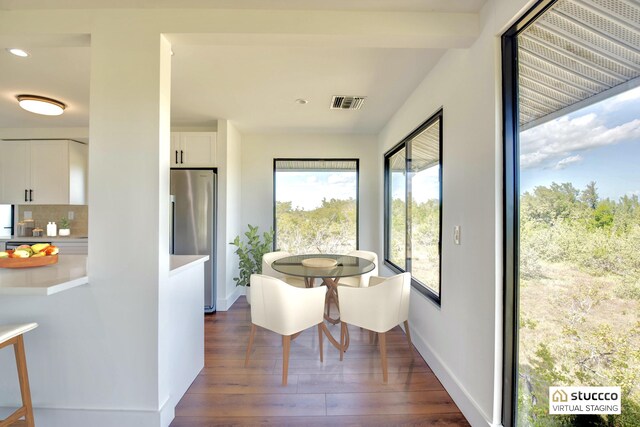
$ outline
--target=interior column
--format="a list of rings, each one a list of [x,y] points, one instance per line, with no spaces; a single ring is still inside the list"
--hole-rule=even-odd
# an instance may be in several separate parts
[[[159,373],[167,362],[158,354],[163,342],[159,332],[163,304],[160,289],[168,280],[170,91],[170,45],[162,35],[141,25],[125,25],[115,30],[110,22],[99,28],[91,35],[90,139],[89,144],[89,281],[102,322],[100,330],[95,331],[99,340],[105,339],[109,351],[91,355],[96,372],[93,381],[97,390],[104,390],[100,406],[157,411],[168,394],[168,386]]]

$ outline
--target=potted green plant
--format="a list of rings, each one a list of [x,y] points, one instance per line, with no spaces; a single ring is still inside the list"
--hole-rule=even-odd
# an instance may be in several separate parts
[[[242,286],[246,287],[246,294],[247,300],[250,304],[250,276],[255,273],[260,274],[262,271],[262,258],[264,254],[272,251],[273,243],[274,231],[271,229],[261,235],[258,230],[259,227],[248,224],[248,230],[244,234],[244,238],[237,236],[230,244],[238,247],[235,251],[239,259],[239,270],[238,277],[234,277],[237,286]]]
[[[64,217],[60,219],[59,226],[58,234],[61,236],[69,236],[70,234],[70,223],[68,219],[69,218],[64,218]]]

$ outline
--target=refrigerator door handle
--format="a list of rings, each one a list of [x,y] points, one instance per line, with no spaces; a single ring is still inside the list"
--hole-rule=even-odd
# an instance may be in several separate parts
[[[175,195],[170,195],[170,239],[169,243],[170,247],[170,254],[174,254],[175,248],[175,213],[176,209],[175,202]]]

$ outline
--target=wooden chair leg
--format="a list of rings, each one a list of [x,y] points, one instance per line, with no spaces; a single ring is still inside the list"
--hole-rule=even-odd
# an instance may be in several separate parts
[[[408,320],[405,320],[404,323],[405,328],[405,332],[407,339],[409,347],[409,350],[412,351],[413,349],[411,337],[410,333],[409,324]]]
[[[249,341],[246,353],[245,361],[245,365],[243,366],[247,367],[248,365],[251,350],[256,330],[256,325],[252,323],[250,332]]]
[[[283,356],[283,368],[282,385],[285,386],[287,385],[289,359],[291,336],[282,336]]]
[[[386,333],[378,333],[380,349],[382,369],[383,373],[383,382],[386,383],[388,382],[387,355],[386,357]]]
[[[319,324],[318,325],[319,345],[320,357],[320,361],[323,362],[323,332],[322,328],[323,324],[321,323]]]
[[[19,334],[17,341],[14,345],[14,349],[20,387],[20,390],[23,404],[26,426],[29,427],[34,427],[34,421],[32,404],[28,376],[25,351],[24,346],[23,336]]]

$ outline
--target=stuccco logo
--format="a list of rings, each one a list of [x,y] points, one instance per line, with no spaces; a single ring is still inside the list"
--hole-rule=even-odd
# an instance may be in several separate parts
[[[621,414],[621,391],[620,387],[549,387],[549,414]]]

